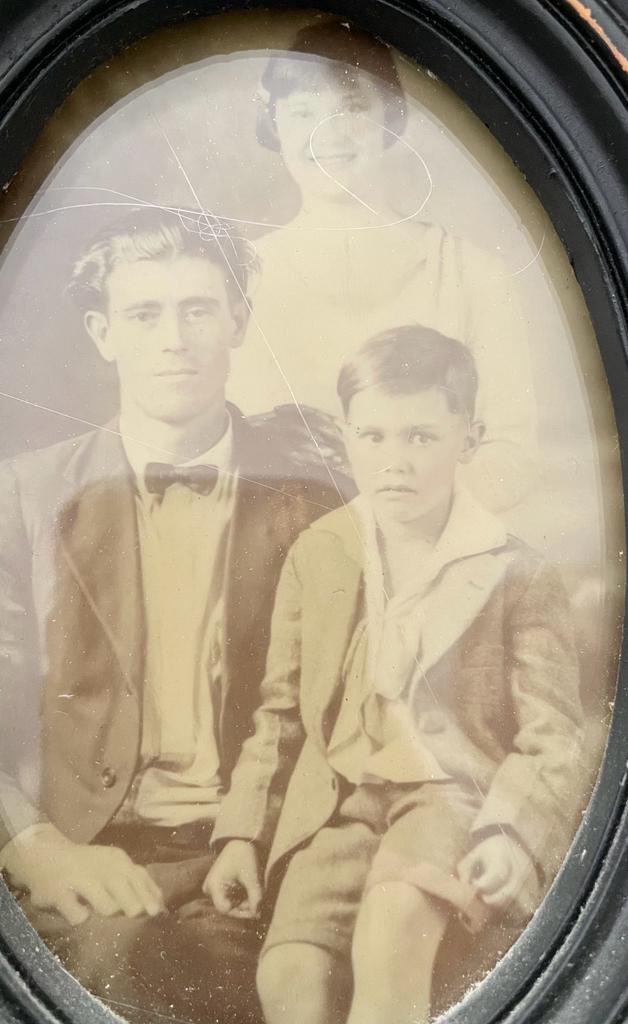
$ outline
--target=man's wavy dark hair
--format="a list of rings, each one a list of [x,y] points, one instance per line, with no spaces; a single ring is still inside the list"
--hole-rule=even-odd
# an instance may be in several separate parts
[[[183,256],[200,257],[218,266],[223,270],[231,302],[242,301],[247,292],[251,273],[258,268],[254,247],[227,222],[209,215],[170,211],[152,207],[142,207],[124,219],[112,224],[99,234],[75,264],[68,292],[83,312],[90,309],[105,310],[107,302],[106,283],[111,272],[119,263],[146,260],[167,260]]]

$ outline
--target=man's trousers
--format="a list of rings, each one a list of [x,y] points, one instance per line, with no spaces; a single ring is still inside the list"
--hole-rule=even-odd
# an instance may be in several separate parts
[[[94,842],[123,848],[136,863],[144,865],[162,890],[168,911],[156,918],[103,917],[93,913],[83,925],[71,926],[58,913],[33,908],[27,896],[19,902],[34,927],[70,973],[121,1016],[139,1024],[160,1019],[188,1021],[200,1024],[257,1024],[262,1019],[255,988],[255,973],[262,932],[257,922],[225,917],[217,913],[201,888],[213,859],[209,851],[211,824],[193,825],[173,829],[150,826],[108,826]]]

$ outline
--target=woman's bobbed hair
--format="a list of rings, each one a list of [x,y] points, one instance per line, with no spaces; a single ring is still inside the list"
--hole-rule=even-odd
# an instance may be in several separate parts
[[[354,81],[361,71],[372,75],[380,89],[385,106],[385,145],[391,145],[404,130],[407,116],[407,105],[391,49],[388,45],[373,36],[337,19],[325,19],[300,28],[288,50],[271,56],[262,74],[256,132],[258,142],[267,149],[280,153],[280,146],[275,117],[277,100],[287,96],[296,90],[318,85],[322,66],[344,84]],[[353,71],[352,75],[347,74],[348,66]]]

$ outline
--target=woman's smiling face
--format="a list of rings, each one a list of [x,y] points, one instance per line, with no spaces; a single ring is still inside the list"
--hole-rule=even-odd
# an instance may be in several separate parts
[[[364,189],[377,171],[384,147],[386,112],[381,88],[367,75],[346,67],[346,82],[337,72],[333,75],[322,66],[319,73],[308,75],[303,86],[276,100],[275,120],[283,158],[287,168],[301,189],[305,200],[310,194],[328,197],[335,194],[345,195],[349,189],[360,197],[360,187]]]

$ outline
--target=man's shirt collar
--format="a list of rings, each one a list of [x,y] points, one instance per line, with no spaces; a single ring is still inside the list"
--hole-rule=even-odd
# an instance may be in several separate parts
[[[214,466],[221,472],[232,472],[234,443],[233,434],[233,424],[231,415],[227,409],[227,423],[225,431],[221,437],[212,447],[183,463],[172,460],[168,453],[159,448],[154,448],[134,438],[130,434],[123,418],[120,418],[120,433],[123,446],[126,456],[135,476],[140,493],[145,494],[144,479],[146,466],[151,462],[170,462],[174,465],[181,467],[192,467],[198,465],[209,465]]]

